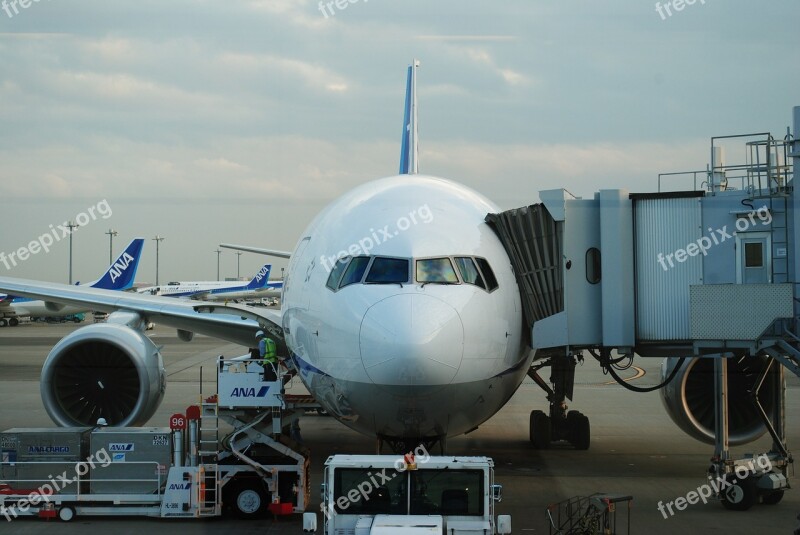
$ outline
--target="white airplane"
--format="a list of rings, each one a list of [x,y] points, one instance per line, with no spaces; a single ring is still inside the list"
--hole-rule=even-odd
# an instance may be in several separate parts
[[[334,200],[306,229],[292,253],[276,252],[290,259],[280,312],[235,305],[213,305],[0,277],[0,288],[19,295],[110,312],[108,322],[79,329],[54,346],[43,367],[41,385],[45,407],[54,422],[64,426],[93,424],[100,415],[116,426],[145,424],[163,398],[165,375],[159,350],[142,332],[147,321],[178,328],[181,339],[190,340],[194,331],[252,347],[256,330],[265,329],[297,369],[302,380],[323,407],[354,430],[397,444],[441,440],[470,431],[497,412],[520,386],[533,357],[525,342],[520,294],[506,251],[483,218],[499,208],[474,190],[449,180],[416,174],[417,166],[415,83],[416,63],[409,68],[401,170],[411,172],[367,183]],[[126,390],[135,383],[139,390],[128,396],[106,396],[107,389]],[[70,404],[71,394],[81,392],[81,404]]]
[[[204,281],[182,282],[171,282],[165,285],[145,287],[137,289],[137,293],[153,295],[188,298],[211,301],[227,301],[239,299],[251,299],[269,296],[279,296],[283,285],[282,281],[270,282],[269,277],[271,269],[271,264],[265,264],[248,284],[244,284],[239,281]]]
[[[18,295],[111,313],[106,323],[82,327],[61,340],[49,354],[42,369],[41,388],[44,405],[51,418],[61,426],[93,425],[101,415],[113,426],[145,425],[164,397],[166,377],[159,349],[144,333],[148,321],[176,328],[180,338],[188,342],[196,332],[252,348],[257,330],[265,330],[317,401],[339,421],[398,450],[423,442],[429,444],[471,431],[500,410],[521,384],[533,361],[522,310],[520,291],[506,250],[486,221],[487,214],[500,212],[497,206],[480,194],[456,182],[418,174],[416,113],[415,64],[409,66],[400,174],[360,185],[332,202],[309,224],[292,252],[241,246],[227,246],[290,259],[279,311],[232,304],[208,303],[0,277],[0,289]],[[589,448],[589,419],[573,410],[566,417],[575,448]],[[685,403],[666,410],[689,412]]]
[[[31,318],[48,317],[62,317],[86,312],[91,310],[85,307],[65,306],[56,302],[46,301],[23,297],[17,297],[9,295],[0,295],[0,327],[19,325],[18,317],[30,316]],[[112,290],[127,290],[132,287],[138,267],[144,240],[136,237],[125,249],[115,261],[109,267],[102,277],[86,286],[93,288]]]

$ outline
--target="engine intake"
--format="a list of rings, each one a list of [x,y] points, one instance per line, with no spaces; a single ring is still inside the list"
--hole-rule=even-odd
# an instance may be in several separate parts
[[[715,435],[714,358],[687,358],[684,362],[673,381],[660,390],[662,402],[673,421],[687,434],[700,441],[713,444]],[[767,363],[767,357],[737,357],[728,359],[728,405],[729,441],[731,445],[740,445],[754,441],[765,433],[766,429],[751,396],[756,381]],[[759,399],[766,413],[771,415],[775,398],[773,390],[775,382],[766,380],[759,393]],[[663,360],[661,373],[663,381],[672,371],[679,361],[676,357]]]
[[[40,387],[45,409],[53,421],[60,426],[94,426],[100,417],[104,417],[110,426],[142,426],[151,418],[163,399],[166,385],[166,376],[160,351],[150,339],[127,325],[105,323],[84,327],[63,338],[49,353],[42,370]]]

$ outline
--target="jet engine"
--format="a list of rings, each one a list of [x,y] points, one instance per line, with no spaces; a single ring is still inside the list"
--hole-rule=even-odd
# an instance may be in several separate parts
[[[160,351],[149,338],[130,326],[116,323],[102,323],[81,328],[62,339],[49,353],[42,370],[40,387],[45,409],[53,421],[60,426],[94,426],[102,416],[110,426],[141,426],[151,418],[163,399],[166,385],[166,376]]]
[[[673,421],[687,434],[700,441],[714,444],[715,433],[714,358],[687,358],[672,381],[660,390],[662,402]],[[728,359],[728,405],[729,445],[741,445],[755,440],[767,432],[752,396],[756,381],[769,360],[765,357],[734,357]],[[759,394],[759,399],[767,415],[773,413],[775,381],[765,380]],[[662,381],[668,377],[678,363],[679,358],[668,358],[663,361],[661,373]]]

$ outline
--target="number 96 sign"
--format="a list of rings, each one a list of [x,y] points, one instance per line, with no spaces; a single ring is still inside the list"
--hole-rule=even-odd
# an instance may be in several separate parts
[[[178,413],[171,416],[170,419],[170,427],[172,431],[178,430],[182,430],[186,429],[186,417],[182,414]]]

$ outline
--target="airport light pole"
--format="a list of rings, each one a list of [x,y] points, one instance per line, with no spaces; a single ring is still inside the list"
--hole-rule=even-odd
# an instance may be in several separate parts
[[[238,251],[240,252],[236,252],[237,256],[237,279],[240,279],[240,258],[243,253],[244,252]]]
[[[69,250],[69,284],[72,285],[73,281],[73,272],[72,263],[73,249],[72,236],[74,229],[79,227],[79,225],[73,221],[69,221],[66,227],[70,229]]]
[[[118,232],[112,229],[109,229],[105,234],[109,235],[110,242],[109,259],[109,264],[110,266],[113,260],[113,237],[118,235]]]
[[[218,258],[217,261],[217,281],[221,280],[220,279],[220,257],[222,250],[218,249],[213,252],[217,253]]]
[[[156,284],[158,287],[159,283],[159,246],[160,242],[164,240],[166,238],[159,236],[161,235],[157,235],[153,240],[156,241],[156,253],[157,251],[156,258]]]

